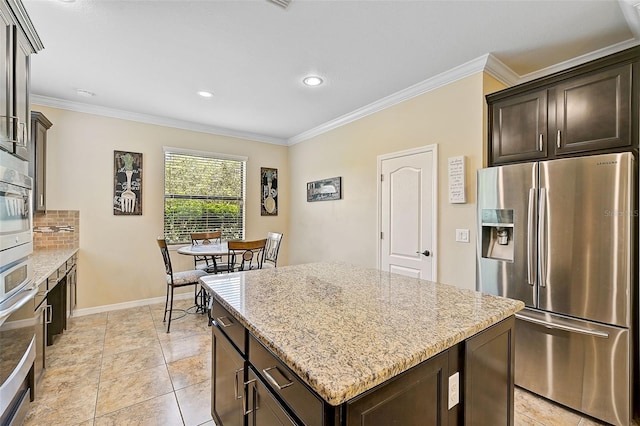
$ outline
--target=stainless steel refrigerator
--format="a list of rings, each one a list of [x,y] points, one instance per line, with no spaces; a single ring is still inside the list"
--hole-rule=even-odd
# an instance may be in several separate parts
[[[613,424],[628,425],[633,414],[634,388],[638,381],[638,322],[637,256],[634,251],[637,218],[636,187],[637,174],[633,155],[629,152],[492,167],[478,171],[478,255],[477,286],[479,291],[521,300],[527,305],[516,317],[515,384],[581,412]]]

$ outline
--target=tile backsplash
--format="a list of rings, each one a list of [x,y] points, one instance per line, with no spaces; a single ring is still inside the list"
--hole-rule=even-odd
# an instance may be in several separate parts
[[[55,210],[49,210],[45,213],[36,213],[34,216],[34,249],[57,249],[79,248],[79,211]]]

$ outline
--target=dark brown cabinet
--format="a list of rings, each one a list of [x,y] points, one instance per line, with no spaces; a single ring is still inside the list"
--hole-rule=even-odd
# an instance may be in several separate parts
[[[212,412],[217,424],[228,426],[242,426],[244,422],[244,358],[231,344],[227,337],[214,325],[213,330],[212,364],[213,368],[211,402]]]
[[[30,78],[30,55],[44,48],[30,21],[22,3],[15,0],[5,0],[0,2],[0,78],[3,82],[0,86],[0,148],[12,153],[25,160],[29,161],[29,152],[30,102],[29,98]]]
[[[492,112],[492,139],[493,143],[492,158],[493,163],[513,162],[517,161],[541,159],[547,157],[547,91],[543,90],[516,96],[496,102],[491,106]]]
[[[555,151],[557,155],[567,154],[631,146],[631,112],[632,64],[626,64],[580,78],[576,78],[553,88],[555,103],[555,116],[553,121]]]
[[[515,335],[515,318],[510,318],[465,341],[464,382],[464,402],[465,424],[476,425],[483,425],[514,424],[514,401]]]
[[[41,112],[33,111],[31,114],[31,148],[29,166],[29,171],[30,175],[33,179],[33,205],[36,212],[46,212],[46,164],[47,142],[47,131],[53,125]]]
[[[262,383],[256,374],[250,369],[247,391],[248,410],[247,408],[248,424],[251,426],[265,425],[274,426],[294,426],[297,424],[267,388]]]
[[[549,159],[636,148],[638,131],[637,109],[638,73],[640,48],[633,48],[544,78],[519,85],[487,96],[489,108],[489,159],[490,165],[536,160]]]
[[[383,426],[398,424],[398,419],[402,420],[400,424],[411,425],[448,425],[447,398],[448,386],[447,382],[449,373],[448,354],[444,352],[422,363],[410,370],[392,379],[381,387],[365,393],[347,404],[347,426]]]

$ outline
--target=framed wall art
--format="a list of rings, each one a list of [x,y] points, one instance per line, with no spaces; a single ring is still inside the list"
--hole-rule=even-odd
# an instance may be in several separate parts
[[[114,215],[142,215],[142,153],[138,153],[122,151],[114,151],[114,186],[113,209]]]
[[[315,181],[307,183],[307,201],[310,202],[319,201],[338,200],[342,198],[342,192],[341,177],[336,177]]]
[[[262,168],[261,169],[261,216],[276,216],[278,213],[278,170],[274,168]]]

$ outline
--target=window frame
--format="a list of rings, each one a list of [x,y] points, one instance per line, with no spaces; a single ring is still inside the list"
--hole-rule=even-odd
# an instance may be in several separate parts
[[[205,151],[173,147],[167,146],[163,146],[163,233],[163,237],[166,238],[166,202],[167,198],[166,179],[167,162],[166,153],[188,156],[207,158],[218,160],[228,160],[242,162],[242,177],[241,175],[242,185],[241,214],[242,227],[241,232],[241,239],[245,239],[246,229],[246,190],[247,168],[248,157],[236,155]],[[190,241],[175,241],[167,242],[171,245],[182,245],[192,242]],[[168,198],[178,199],[183,197],[176,197],[174,194]],[[193,199],[201,198],[194,194]]]

